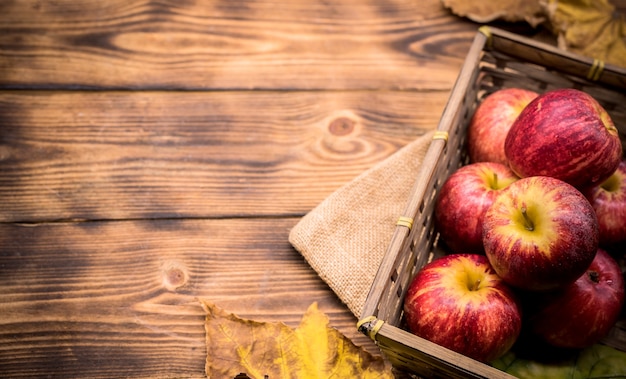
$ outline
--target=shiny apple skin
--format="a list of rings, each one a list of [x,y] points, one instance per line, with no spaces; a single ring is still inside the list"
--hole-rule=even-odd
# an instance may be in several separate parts
[[[532,100],[538,96],[537,92],[519,88],[505,88],[494,92],[487,96],[477,107],[468,126],[468,153],[471,162],[495,162],[507,165],[507,160],[504,149],[504,145],[507,134],[515,120],[521,112]]]
[[[452,252],[459,253],[480,254],[484,253],[482,237],[482,219],[485,213],[499,192],[509,184],[519,179],[508,167],[500,163],[488,162],[478,162],[461,167],[451,174],[440,189],[435,206],[435,217],[436,229],[440,232],[440,237],[447,245]]]
[[[563,181],[551,177],[540,176],[523,178],[513,183],[503,190],[485,214],[483,221],[483,240],[486,255],[496,272],[509,284],[520,289],[540,291],[551,290],[572,283],[583,274],[592,261],[597,250],[599,237],[597,216],[591,205],[580,191]],[[533,228],[529,230],[522,212],[523,208],[531,219]]]
[[[537,300],[541,307],[530,316],[532,332],[551,345],[566,348],[585,348],[598,342],[607,335],[619,318],[624,302],[625,293],[623,276],[618,264],[604,249],[598,249],[595,259],[583,275],[570,285],[558,291],[541,294]],[[592,279],[593,272],[598,274],[597,280]]]
[[[505,141],[505,153],[510,167],[519,177],[540,176],[551,176],[564,181],[582,190],[602,182],[616,170],[622,158],[622,148],[617,129],[606,110],[591,96],[582,91],[567,88],[549,91],[542,94],[529,103],[520,114],[511,127]]]
[[[604,182],[586,192],[587,197],[596,212],[599,225],[600,246],[612,246],[626,241],[626,161],[622,160],[616,171]]]
[[[422,268],[411,282],[404,301],[404,312],[407,324],[411,332],[423,338],[479,361],[488,362],[505,354],[513,345],[520,333],[522,322],[521,307],[515,294],[495,273],[484,255],[470,254],[450,254],[433,261]],[[479,286],[474,290],[470,290],[468,283],[474,283],[478,277],[481,281]]]

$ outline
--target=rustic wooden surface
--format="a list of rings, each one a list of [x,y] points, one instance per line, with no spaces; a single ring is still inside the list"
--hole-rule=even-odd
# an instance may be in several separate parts
[[[22,0],[0,2],[0,344],[0,377],[204,377],[204,314],[197,299],[203,298],[243,317],[297,325],[304,311],[314,301],[330,316],[331,325],[376,355],[378,349],[355,329],[356,319],[286,240],[290,229],[331,192],[436,125],[478,25],[453,16],[435,0],[345,1],[253,1],[165,0],[59,1]]]

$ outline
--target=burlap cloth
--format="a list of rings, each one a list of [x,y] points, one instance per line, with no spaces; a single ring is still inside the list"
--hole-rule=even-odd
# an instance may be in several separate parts
[[[300,220],[290,232],[289,241],[303,256],[310,265],[348,307],[357,318],[361,316],[361,312],[381,261],[391,239],[396,224],[406,205],[420,166],[432,139],[433,132],[431,131],[413,141],[383,161],[363,173],[334,192]]]

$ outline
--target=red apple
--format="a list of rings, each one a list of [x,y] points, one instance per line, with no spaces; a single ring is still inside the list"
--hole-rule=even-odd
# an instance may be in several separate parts
[[[584,274],[573,283],[556,292],[542,293],[536,300],[540,308],[533,313],[530,323],[532,332],[551,345],[567,348],[584,348],[594,344],[607,335],[618,319],[623,305],[625,296],[624,281],[621,270],[617,262],[604,250],[598,249],[596,257]]]
[[[504,189],[484,215],[483,224],[483,239],[486,255],[496,272],[508,283],[519,288],[529,290],[550,290],[572,283],[585,272],[591,263],[596,253],[599,238],[597,217],[594,210],[582,193],[572,186],[555,178],[543,176],[521,178]]]
[[[412,333],[452,350],[482,362],[488,362],[501,356],[509,350],[519,335],[521,328],[521,307],[512,291],[495,273],[484,255],[468,254],[454,254],[444,256],[427,264],[418,272],[408,288],[404,303],[404,311],[408,328]]]
[[[510,128],[505,141],[505,153],[510,167],[519,177],[538,176],[551,176],[569,183],[580,189],[595,185],[607,179],[617,168],[622,158],[622,149],[618,131],[606,110],[590,95],[575,89],[557,89],[541,94],[527,105]]]
[[[440,238],[445,242],[452,252],[461,253],[484,253],[482,238],[482,217],[500,191],[518,178],[508,167],[500,163],[488,162],[478,162],[461,167],[450,175],[440,190],[435,206],[435,219],[436,227],[440,234]]]
[[[478,105],[468,126],[468,152],[471,162],[489,161],[507,164],[504,148],[504,143],[508,132],[515,120],[528,103],[538,96],[537,92],[519,88],[508,88],[498,90],[489,95]]]
[[[592,188],[585,193],[596,212],[599,225],[599,239],[600,245],[609,246],[626,241],[626,161],[622,161],[615,172],[607,179],[599,185]]]

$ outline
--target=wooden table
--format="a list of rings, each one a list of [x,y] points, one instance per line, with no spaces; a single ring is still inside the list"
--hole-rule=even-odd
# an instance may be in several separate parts
[[[287,240],[290,229],[325,197],[418,136],[435,127],[478,25],[451,15],[437,0],[345,1],[118,0],[100,1],[0,1],[0,351],[0,377],[204,377],[205,341],[200,297],[244,318],[297,325],[308,306],[316,301],[337,329],[374,354],[380,354],[374,344],[355,330],[356,319]]]

